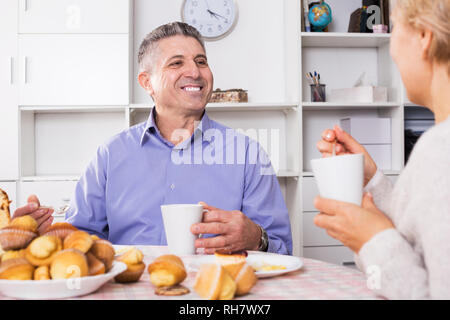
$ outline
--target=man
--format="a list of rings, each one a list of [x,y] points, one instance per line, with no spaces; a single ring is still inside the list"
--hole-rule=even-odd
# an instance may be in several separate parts
[[[132,244],[165,245],[166,241],[160,208],[161,204],[202,202],[206,210],[202,223],[191,226],[191,233],[205,235],[196,240],[196,248],[204,248],[206,253],[212,253],[216,250],[235,251],[246,249],[292,254],[292,243],[288,213],[275,175],[265,153],[256,142],[210,119],[204,110],[213,90],[213,76],[209,67],[201,34],[194,28],[184,23],[176,22],[159,27],[145,37],[140,47],[138,59],[141,70],[138,76],[139,83],[151,96],[155,104],[147,121],[125,130],[112,138],[98,149],[95,157],[78,183],[66,217],[67,221],[79,228],[107,239],[116,244]]]

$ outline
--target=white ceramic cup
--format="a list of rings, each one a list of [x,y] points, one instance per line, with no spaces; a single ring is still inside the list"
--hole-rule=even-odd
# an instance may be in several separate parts
[[[199,204],[173,204],[169,205],[161,205],[161,209],[168,247],[170,253],[181,255],[194,255],[196,250],[195,245],[195,241],[197,237],[190,231],[190,227],[194,224],[202,221],[203,211],[203,206]]]
[[[351,154],[349,155],[342,155],[310,160],[311,162],[312,168],[318,188],[321,197],[347,202],[353,203],[360,206],[362,202],[363,192],[364,166],[364,158],[363,154]]]

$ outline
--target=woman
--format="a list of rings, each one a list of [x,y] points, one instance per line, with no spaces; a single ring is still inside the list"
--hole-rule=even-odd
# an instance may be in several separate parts
[[[375,291],[389,299],[450,299],[450,66],[450,0],[397,0],[391,17],[394,25],[391,37],[391,55],[398,67],[409,98],[413,103],[426,106],[435,114],[436,125],[424,133],[417,143],[395,186],[377,169],[376,165],[364,148],[349,135],[337,126],[324,132],[317,146],[324,157],[332,153],[332,143],[336,142],[336,154],[363,153],[365,157],[365,194],[361,207],[347,203],[316,197],[315,206],[321,213],[316,216],[314,224],[325,229],[329,235],[339,240],[355,252],[357,265],[369,276],[368,282]]]

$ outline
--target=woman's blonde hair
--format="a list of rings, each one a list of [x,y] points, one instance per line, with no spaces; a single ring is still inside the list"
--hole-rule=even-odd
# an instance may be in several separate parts
[[[433,38],[429,54],[429,57],[439,63],[447,64],[449,76],[450,74],[450,0],[396,0],[395,3],[401,14],[412,27],[420,30],[424,28],[432,29],[433,34]]]

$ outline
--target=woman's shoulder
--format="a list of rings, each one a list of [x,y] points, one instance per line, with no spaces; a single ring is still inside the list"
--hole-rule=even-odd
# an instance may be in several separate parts
[[[424,156],[430,157],[437,156],[442,159],[442,157],[446,158],[450,158],[450,115],[447,119],[440,123],[435,125],[423,133],[417,142],[414,148],[415,153],[419,152]]]

